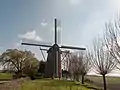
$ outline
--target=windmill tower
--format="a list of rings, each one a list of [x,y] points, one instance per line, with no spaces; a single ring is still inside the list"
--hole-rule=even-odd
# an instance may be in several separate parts
[[[57,34],[57,19],[55,19],[55,34],[54,43],[55,41],[54,45],[50,48],[49,49],[47,52],[48,54],[46,66],[45,71],[45,77],[54,77],[52,76],[57,77],[61,77],[61,51],[57,43],[58,42],[57,39],[58,41]]]

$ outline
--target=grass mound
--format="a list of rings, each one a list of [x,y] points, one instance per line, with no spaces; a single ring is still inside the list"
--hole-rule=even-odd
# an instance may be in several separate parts
[[[21,86],[21,90],[97,90],[95,89],[91,87],[92,88],[86,87],[84,86],[79,83],[74,82],[70,81],[60,80],[54,80],[43,79],[39,80],[36,80],[23,83],[22,88]]]

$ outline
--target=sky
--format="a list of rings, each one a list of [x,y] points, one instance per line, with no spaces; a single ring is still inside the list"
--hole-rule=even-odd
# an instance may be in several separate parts
[[[31,40],[42,43],[52,44],[54,41],[53,37],[54,29],[53,31],[54,25],[54,18],[58,19],[60,23],[59,25],[59,29],[61,34],[59,35],[60,39],[60,44],[67,45],[71,45],[83,47],[91,46],[93,38],[99,35],[102,36],[105,27],[105,23],[110,21],[115,20],[119,13],[120,5],[120,0],[0,0],[0,53],[4,52],[6,49],[11,48],[16,48],[24,50],[30,50],[35,53],[36,57],[40,60],[43,59],[40,52],[39,47],[26,46],[22,46],[21,43],[23,39]]]

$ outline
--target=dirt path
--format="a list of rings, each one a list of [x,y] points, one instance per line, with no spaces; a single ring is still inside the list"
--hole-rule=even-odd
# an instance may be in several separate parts
[[[22,83],[26,81],[28,79],[16,79],[18,80],[5,81],[0,81],[1,85],[0,83],[0,90],[20,90]]]

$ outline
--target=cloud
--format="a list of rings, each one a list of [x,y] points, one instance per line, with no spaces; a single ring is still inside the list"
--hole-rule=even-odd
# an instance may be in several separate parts
[[[22,40],[20,40],[20,41],[14,44],[15,49],[16,48],[19,48],[21,46]]]
[[[71,5],[78,5],[80,2],[80,0],[69,0]]]
[[[110,0],[109,3],[110,1],[110,6],[113,8],[110,8],[118,11],[120,10],[120,0]]]
[[[19,38],[31,40],[38,41],[42,41],[42,39],[37,35],[35,30],[34,30],[30,32],[25,32],[27,33],[23,34],[18,35]]]
[[[47,25],[47,23],[44,19],[41,23],[41,26],[46,27]]]

